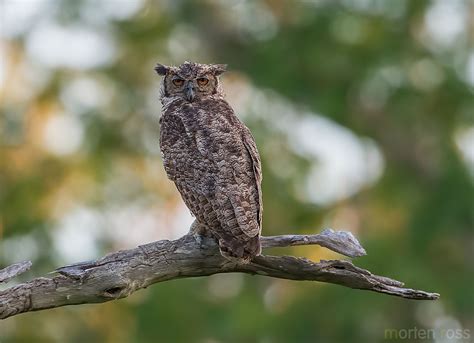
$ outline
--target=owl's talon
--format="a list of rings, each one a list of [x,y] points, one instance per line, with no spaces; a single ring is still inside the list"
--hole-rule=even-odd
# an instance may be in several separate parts
[[[202,247],[203,243],[203,239],[202,235],[201,235],[198,233],[193,233],[193,236],[195,240],[199,246],[200,247]]]

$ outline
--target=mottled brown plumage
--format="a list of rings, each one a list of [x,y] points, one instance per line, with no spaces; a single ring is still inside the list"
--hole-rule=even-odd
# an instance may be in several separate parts
[[[209,232],[218,240],[221,253],[225,257],[247,262],[260,253],[261,249],[259,241],[262,223],[261,164],[255,142],[248,128],[241,122],[225,99],[221,90],[218,77],[226,70],[224,65],[209,65],[186,62],[178,67],[169,67],[158,64],[155,70],[162,76],[161,97],[163,112],[160,122],[160,146],[167,175],[175,184],[185,203],[197,220],[196,226]]]

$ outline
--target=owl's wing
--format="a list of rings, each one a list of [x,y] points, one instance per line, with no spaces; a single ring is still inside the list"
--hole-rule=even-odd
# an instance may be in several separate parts
[[[226,167],[232,168],[232,182],[223,182],[216,197],[219,204],[219,208],[225,214],[220,219],[221,225],[225,233],[230,234],[244,245],[254,238],[258,239],[261,229],[262,216],[261,169],[260,159],[253,138],[248,130],[245,128],[239,138],[242,140],[235,145],[240,145],[241,149],[237,149],[238,153],[234,155],[230,153],[226,159]]]
[[[244,126],[239,120],[235,119],[232,130],[226,133],[222,126],[217,126],[219,130],[207,130],[202,128],[193,132],[193,138],[200,154],[208,161],[216,166],[216,180],[218,184],[214,194],[206,194],[207,201],[211,204],[220,224],[221,230],[215,234],[222,237],[223,244],[229,244],[229,249],[239,255],[237,251],[246,249],[255,252],[259,250],[258,238],[261,231],[262,217],[261,164],[256,145],[249,129]],[[195,180],[200,184],[205,180]],[[251,249],[248,245],[252,245]]]
[[[260,231],[262,226],[262,214],[263,210],[262,193],[261,186],[262,178],[262,174],[261,163],[258,151],[254,140],[248,128],[244,133],[243,138],[243,142],[248,154],[249,154],[252,166],[254,181],[255,179],[255,186],[257,190],[256,202],[257,210],[258,215],[257,216],[258,224]]]

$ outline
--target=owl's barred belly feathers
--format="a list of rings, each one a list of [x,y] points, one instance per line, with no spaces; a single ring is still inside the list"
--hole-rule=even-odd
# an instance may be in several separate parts
[[[166,104],[160,123],[160,146],[167,175],[174,182],[185,203],[200,224],[205,226],[218,241],[223,256],[248,261],[261,252],[259,237],[260,239],[262,217],[261,176],[260,160],[253,137],[248,129],[235,115],[228,103],[218,95],[213,95],[191,102],[178,98]]]

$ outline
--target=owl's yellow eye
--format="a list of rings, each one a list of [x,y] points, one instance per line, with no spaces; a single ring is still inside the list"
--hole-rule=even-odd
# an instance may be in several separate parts
[[[199,86],[204,86],[208,84],[209,80],[206,78],[198,78],[197,81]]]
[[[184,84],[184,80],[179,78],[175,78],[177,79],[173,79],[173,81],[172,81],[174,85],[179,87],[183,85]]]

